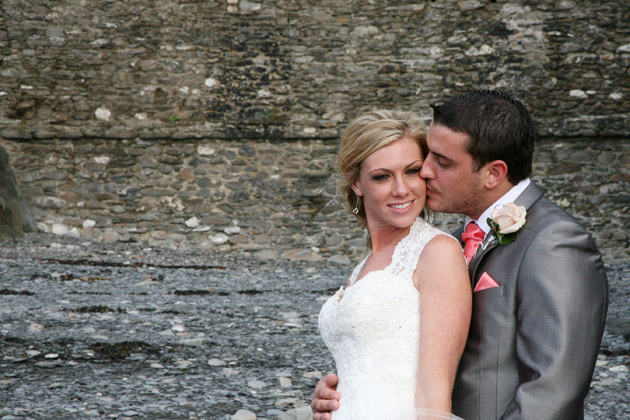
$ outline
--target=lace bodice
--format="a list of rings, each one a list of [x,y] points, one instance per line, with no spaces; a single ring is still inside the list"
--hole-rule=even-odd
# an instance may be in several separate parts
[[[419,294],[412,281],[412,276],[423,248],[436,235],[445,234],[419,217],[412,226],[409,233],[395,247],[390,265],[384,269],[368,273],[358,282],[357,278],[367,257],[352,271],[347,289],[342,288],[323,305],[319,317],[319,330],[335,360],[339,382],[337,389],[342,397],[339,410],[333,412],[333,420],[372,419],[410,420],[415,418],[414,403],[419,342],[420,304]]]

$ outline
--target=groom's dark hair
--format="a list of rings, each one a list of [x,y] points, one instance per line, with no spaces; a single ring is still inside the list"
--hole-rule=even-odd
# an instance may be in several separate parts
[[[511,183],[515,184],[531,175],[535,138],[535,128],[529,112],[523,104],[508,94],[495,90],[478,90],[458,96],[441,105],[430,105],[433,109],[433,123],[442,125],[454,131],[463,133],[468,135],[470,139],[468,150],[475,162],[478,169],[488,162],[495,160],[502,160],[508,165],[508,179]]]

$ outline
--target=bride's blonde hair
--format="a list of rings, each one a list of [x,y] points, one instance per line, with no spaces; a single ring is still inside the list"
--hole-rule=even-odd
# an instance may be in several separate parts
[[[395,141],[407,137],[416,140],[422,151],[423,157],[427,157],[428,151],[426,140],[426,125],[418,115],[408,111],[386,110],[376,110],[361,115],[352,121],[347,128],[342,138],[341,148],[337,159],[341,176],[338,183],[340,193],[345,196],[350,206],[350,212],[356,216],[362,229],[366,227],[367,221],[363,201],[356,195],[351,187],[358,180],[362,162],[373,153]],[[357,213],[351,211],[356,205]]]

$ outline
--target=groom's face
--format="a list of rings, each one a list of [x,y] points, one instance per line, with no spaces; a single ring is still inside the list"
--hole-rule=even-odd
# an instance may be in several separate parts
[[[429,153],[424,163],[420,175],[427,181],[427,206],[436,212],[461,213],[477,219],[485,209],[483,178],[467,148],[469,140],[468,135],[454,131],[442,125],[431,123],[427,135],[427,142]]]

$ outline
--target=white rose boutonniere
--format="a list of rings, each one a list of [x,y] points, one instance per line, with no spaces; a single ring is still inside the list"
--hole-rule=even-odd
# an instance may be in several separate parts
[[[515,240],[516,232],[522,228],[526,221],[526,210],[524,206],[518,206],[513,203],[508,203],[501,207],[494,209],[490,218],[487,219],[487,223],[491,228],[491,232],[498,240],[501,245],[507,245]]]

